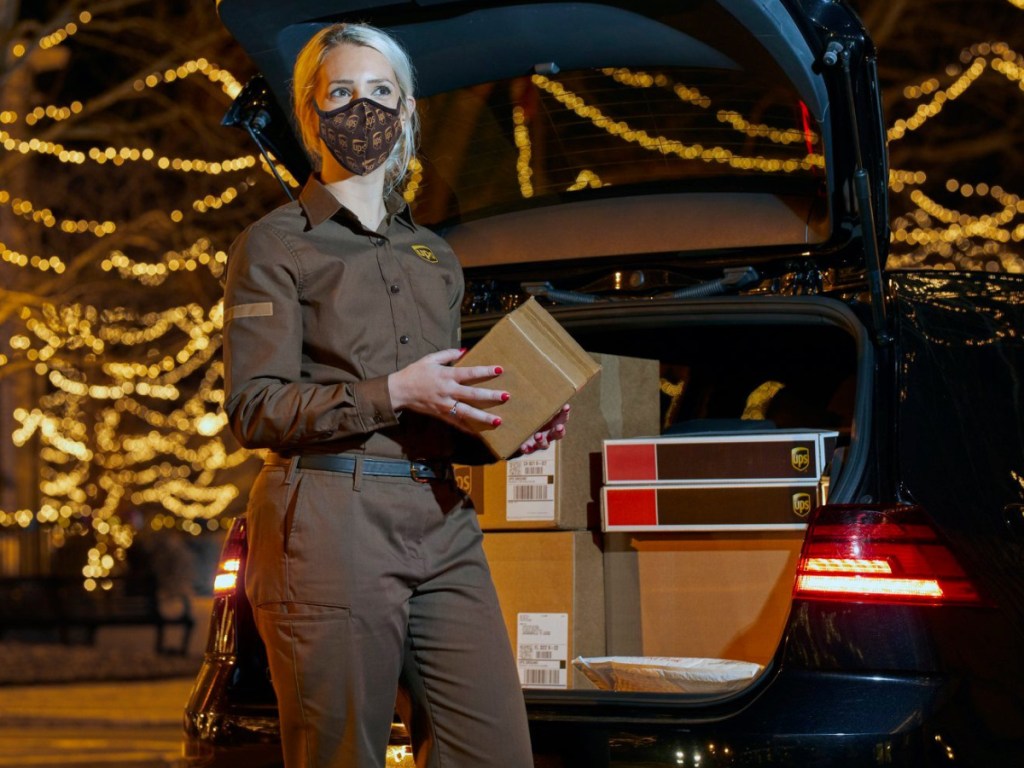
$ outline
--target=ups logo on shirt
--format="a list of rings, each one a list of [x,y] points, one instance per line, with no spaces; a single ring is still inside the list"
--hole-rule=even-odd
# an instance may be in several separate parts
[[[412,245],[412,250],[423,260],[434,264],[438,263],[438,259],[434,254],[430,248],[424,245]]]

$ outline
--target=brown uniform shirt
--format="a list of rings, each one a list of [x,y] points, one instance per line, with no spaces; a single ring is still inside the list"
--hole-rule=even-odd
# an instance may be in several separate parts
[[[224,349],[226,389],[225,408],[232,430],[246,448],[270,448],[282,454],[358,451],[382,457],[421,459],[455,458],[471,462],[492,460],[481,443],[441,421],[412,412],[396,415],[390,401],[386,376],[431,352],[459,346],[460,309],[464,288],[462,270],[451,248],[437,235],[416,225],[403,201],[397,196],[388,201],[388,213],[378,232],[366,229],[316,178],[309,179],[297,201],[280,207],[247,228],[232,245],[225,286]]]

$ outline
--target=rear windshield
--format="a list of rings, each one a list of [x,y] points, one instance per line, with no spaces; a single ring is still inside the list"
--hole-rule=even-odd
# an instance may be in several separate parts
[[[422,123],[420,161],[405,190],[420,221],[429,225],[468,220],[479,216],[568,201],[568,196],[641,194],[653,192],[727,189],[772,191],[813,196],[825,177],[820,129],[792,87],[772,71],[698,70],[677,67],[643,68],[609,67],[531,75],[480,84],[418,100]]]

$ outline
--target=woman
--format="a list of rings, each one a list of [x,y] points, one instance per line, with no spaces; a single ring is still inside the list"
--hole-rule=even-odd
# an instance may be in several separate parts
[[[249,227],[231,248],[225,299],[226,410],[233,430],[245,447],[271,449],[251,492],[246,587],[265,646],[279,706],[286,766],[381,766],[400,683],[407,695],[417,766],[532,766],[523,700],[509,642],[483,553],[475,512],[450,480],[450,462],[478,463],[492,460],[471,427],[498,428],[500,420],[479,407],[508,399],[510,394],[474,385],[501,375],[500,366],[457,368],[463,278],[457,260],[443,239],[416,225],[396,190],[414,151],[417,125],[411,65],[402,48],[384,32],[364,25],[335,25],[319,31],[301,51],[294,69],[294,113],[315,171],[296,202],[283,206]],[[520,448],[524,453],[542,448],[565,432],[567,409]]]

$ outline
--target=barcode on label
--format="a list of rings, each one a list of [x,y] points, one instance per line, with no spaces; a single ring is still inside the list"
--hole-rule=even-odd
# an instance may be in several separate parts
[[[554,487],[550,485],[513,485],[509,487],[512,501],[547,501],[553,498],[551,491]]]
[[[561,686],[560,670],[531,669],[521,669],[522,678],[521,683],[524,685],[538,685]]]

